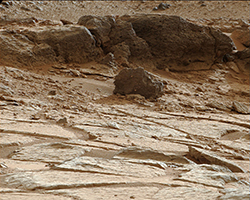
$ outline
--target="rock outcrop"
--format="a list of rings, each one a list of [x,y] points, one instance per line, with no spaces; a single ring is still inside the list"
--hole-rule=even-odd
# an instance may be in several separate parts
[[[36,45],[32,42],[26,37],[21,34],[15,32],[5,31],[1,31],[0,34],[0,61],[1,63],[6,65],[21,66],[39,66],[48,64],[52,64],[56,62],[56,54],[52,47],[45,43],[38,44]]]
[[[131,22],[137,35],[146,41],[156,62],[156,67],[160,69],[168,68],[174,71],[181,71],[209,69],[214,62],[221,61],[224,55],[231,52],[233,47],[233,43],[231,39],[220,31],[207,27],[201,26],[188,22],[182,18],[177,16],[157,15],[136,15],[134,16],[124,16],[120,19]]]
[[[139,66],[162,69],[167,68],[172,71],[179,71],[200,70],[209,69],[216,62],[222,62],[222,58],[227,54],[232,53],[233,44],[232,40],[227,36],[218,30],[208,27],[197,25],[189,22],[180,17],[176,16],[158,15],[148,15],[120,16],[122,17],[107,16],[103,17],[87,15],[80,18],[77,25],[67,25],[63,26],[59,24],[55,25],[50,25],[46,27],[41,25],[41,23],[47,23],[44,21],[34,20],[34,23],[42,26],[36,27],[31,30],[26,29],[14,31],[16,36],[14,40],[5,37],[14,37],[12,33],[1,34],[2,48],[1,56],[4,63],[15,65],[22,61],[22,65],[29,63],[33,66],[39,65],[43,65],[55,62],[66,63],[84,63],[92,61],[100,61],[102,57],[109,53],[113,53],[120,66],[130,67],[131,63]],[[14,19],[4,18],[2,20],[5,24],[12,23]],[[20,46],[25,53],[19,54],[17,53]],[[11,55],[16,55],[12,62]],[[17,58],[21,56],[28,58]],[[29,22],[27,26],[31,26]]]
[[[73,26],[58,26],[52,28],[50,27],[38,30],[28,30],[22,31],[22,34],[26,36],[29,40],[37,44],[41,44],[43,43],[47,44],[51,46],[55,52],[59,60],[66,63],[85,63],[99,58],[102,53],[102,50],[96,46],[96,42],[89,30],[85,27]]]

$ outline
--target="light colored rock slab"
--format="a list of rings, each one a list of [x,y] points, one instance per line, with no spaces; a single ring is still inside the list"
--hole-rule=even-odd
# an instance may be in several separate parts
[[[76,199],[87,200],[95,200],[100,199],[119,200],[135,199],[144,200],[151,200],[153,195],[159,190],[159,188],[155,186],[143,186],[134,185],[134,186],[130,187],[132,186],[125,187],[127,186],[113,187],[99,187],[87,188],[73,189],[67,190],[69,189],[58,190],[54,190],[50,192],[53,194],[57,194],[66,195],[72,197]]]
[[[3,177],[4,181],[3,181],[6,185],[11,186],[18,188],[30,190],[39,189],[51,190],[52,189],[64,189],[82,187],[94,187],[103,186],[116,185],[132,183],[137,183],[139,179],[129,177],[110,175],[101,174],[97,173],[85,173],[77,172],[61,171],[54,170],[50,171],[30,172],[19,172],[11,174],[6,175]]]
[[[190,171],[182,173],[179,177],[174,180],[188,181],[187,182],[202,184],[201,185],[213,187],[218,188],[224,188],[225,183],[233,182],[237,182],[239,180],[238,179],[231,171],[224,167],[213,165],[192,165],[194,166],[190,166]]]
[[[249,200],[250,197],[249,186],[242,186],[244,187],[234,188],[230,188],[224,189],[224,190],[220,192],[224,194],[225,195],[222,195],[217,199],[222,200]]]
[[[144,149],[136,147],[127,147],[129,148],[124,148],[115,155],[118,157],[134,158],[139,159],[148,159],[152,160],[168,162],[179,163],[187,164],[194,163],[183,156],[178,155],[171,153],[173,154],[168,154],[161,151],[158,151],[147,148],[148,149]]]
[[[208,151],[198,148],[190,146],[189,149],[189,155],[194,158],[198,160],[202,163],[206,163],[219,165],[228,167],[231,171],[236,172],[244,172],[246,171],[239,166],[233,162],[225,158],[219,156]]]
[[[68,131],[61,127],[56,125],[50,124],[46,124],[30,123],[20,122],[18,123],[1,125],[1,131],[9,133],[8,132],[25,134],[35,136],[45,136],[49,137],[68,138],[76,138],[75,134],[72,132]]]
[[[45,165],[45,163],[41,163],[32,161],[33,162],[22,161],[7,159],[0,159],[0,161],[4,163],[8,168],[9,169],[18,171],[31,170],[43,170],[48,169]]]
[[[243,150],[247,152],[249,152],[250,151],[249,147],[250,143],[249,141],[236,140],[230,141],[232,140],[219,140],[218,143],[220,144],[228,147],[235,150]]]
[[[23,193],[19,192],[21,193],[2,193],[0,196],[1,196],[1,200],[12,200],[16,199],[21,200],[70,200],[73,198],[56,195],[50,194],[29,193]]]
[[[91,147],[107,150],[117,150],[117,151],[121,150],[122,147],[118,145],[113,144],[103,143],[101,142],[88,140],[88,141],[76,139],[71,139],[73,140],[69,140],[64,142],[65,144],[78,145],[89,147]]]
[[[58,143],[51,143],[35,144],[31,146],[27,146],[22,148],[16,153],[14,153],[11,157],[12,159],[21,160],[37,161],[58,163],[67,160],[72,159],[79,156],[83,155],[85,152],[90,150],[90,148],[67,144],[56,142]]]
[[[249,131],[249,129],[247,128],[242,127],[227,123],[218,122],[214,121],[204,120],[182,120],[170,119],[172,120],[167,120],[167,125],[173,127],[191,134],[198,135],[203,135],[207,137],[216,138],[220,138],[222,134],[223,134],[228,130],[236,129],[239,131]],[[157,120],[157,121],[162,123],[166,123],[166,119],[165,121],[161,120]]]
[[[113,137],[105,135],[103,135],[100,140],[101,141],[109,143],[113,143],[124,147],[131,146],[137,146],[141,148],[150,148],[157,151],[171,152],[175,153],[179,153],[188,152],[188,146],[187,146],[184,144],[180,144],[172,142],[159,140],[157,139],[145,137],[142,139],[126,137],[121,136]]]
[[[210,189],[199,187],[165,187],[157,192],[151,199],[158,200],[164,200],[168,199],[175,200],[180,200],[201,199],[212,200],[216,199],[219,195],[219,193],[217,190],[213,190],[213,188],[208,188]]]
[[[142,163],[135,163],[129,162],[125,160],[111,159],[105,159],[96,157],[92,157],[82,156],[84,157],[80,157],[70,160],[71,161],[66,161],[61,164],[53,166],[53,169],[62,170],[66,170],[77,171],[108,174],[119,175],[127,176],[140,177],[151,177],[162,176],[166,175],[165,168],[159,164],[155,163],[155,165]]]
[[[22,135],[16,134],[1,133],[0,136],[0,147],[13,146],[17,146],[33,142],[37,141],[37,139],[36,138]]]

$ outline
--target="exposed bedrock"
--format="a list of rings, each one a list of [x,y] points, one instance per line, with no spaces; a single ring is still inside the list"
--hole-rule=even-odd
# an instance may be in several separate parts
[[[161,69],[168,68],[175,71],[209,69],[214,62],[221,62],[224,55],[231,52],[233,48],[233,43],[231,39],[220,31],[209,27],[201,26],[191,23],[178,16],[156,15],[137,15],[133,16],[121,16],[122,20],[131,22],[137,35],[145,40],[149,46],[156,63],[157,68]]]
[[[66,63],[86,63],[92,61],[100,61],[102,57],[111,52],[120,65],[128,67],[134,64],[137,66],[157,67],[159,69],[163,69],[167,68],[172,71],[178,71],[201,70],[209,69],[215,62],[223,62],[222,58],[227,54],[231,54],[233,47],[233,43],[231,39],[220,31],[212,28],[198,25],[189,22],[177,16],[159,15],[149,14],[147,15],[137,15],[116,17],[112,16],[101,17],[97,16],[82,16],[79,20],[77,25],[73,25],[37,26],[32,28],[18,29],[18,27],[13,31],[1,31],[0,34],[1,49],[0,54],[2,63],[15,66],[24,65],[39,66],[50,64],[55,62]]]

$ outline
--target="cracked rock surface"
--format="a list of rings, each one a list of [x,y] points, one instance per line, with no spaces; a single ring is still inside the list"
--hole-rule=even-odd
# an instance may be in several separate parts
[[[220,200],[235,199],[244,200],[249,199],[249,128],[249,41],[245,40],[249,33],[248,2],[180,1],[162,2],[162,5],[170,5],[165,9],[154,9],[160,2],[146,1],[5,1],[0,6],[0,180],[0,199],[40,200],[129,199],[151,200],[166,199],[216,199]]]

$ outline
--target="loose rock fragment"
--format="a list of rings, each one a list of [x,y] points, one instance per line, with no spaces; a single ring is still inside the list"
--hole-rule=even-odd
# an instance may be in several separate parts
[[[67,123],[67,119],[68,118],[64,117],[60,119],[56,122],[59,124],[66,124]]]
[[[163,95],[163,84],[161,81],[155,80],[153,78],[148,72],[143,69],[143,68],[140,67],[136,69],[125,69],[121,70],[119,74],[115,77],[115,81],[114,83],[116,87],[115,86],[114,94],[118,93],[123,95],[128,94],[139,94],[143,96],[148,99],[149,98],[155,99]]]
[[[165,3],[160,3],[158,6],[159,11],[160,10],[164,10],[170,7],[172,5]]]

